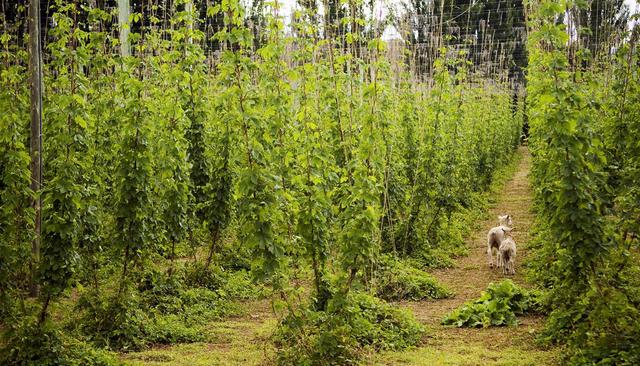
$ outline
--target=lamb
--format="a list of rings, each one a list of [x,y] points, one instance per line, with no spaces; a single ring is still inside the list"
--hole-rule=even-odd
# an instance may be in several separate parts
[[[501,243],[499,249],[499,259],[503,268],[503,274],[508,274],[515,275],[515,265],[516,249],[516,245],[512,237],[508,233],[507,236]]]
[[[488,233],[487,237],[487,241],[488,245],[487,250],[488,259],[490,268],[493,268],[493,250],[494,248],[498,251],[497,256],[496,264],[498,267],[501,266],[502,262],[500,258],[500,253],[499,248],[501,243],[505,236],[505,233],[511,231],[512,219],[510,215],[500,215],[498,217],[500,225],[491,229]]]

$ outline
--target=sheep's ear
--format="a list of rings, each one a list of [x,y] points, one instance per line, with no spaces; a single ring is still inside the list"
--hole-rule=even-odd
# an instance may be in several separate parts
[[[507,215],[506,218],[509,219],[511,218],[510,215]]]
[[[500,215],[498,216],[498,220],[503,220],[501,219],[506,218],[504,216]]]
[[[502,230],[505,232],[510,232],[514,229],[512,228],[506,227],[502,227]]]

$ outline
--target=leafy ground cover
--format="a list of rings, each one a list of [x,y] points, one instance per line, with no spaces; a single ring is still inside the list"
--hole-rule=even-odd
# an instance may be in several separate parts
[[[451,325],[459,327],[480,327],[499,326],[504,325],[513,326],[517,325],[517,315],[522,315],[539,310],[540,306],[540,301],[538,293],[534,291],[529,291],[514,284],[509,278],[501,282],[489,284],[488,288],[482,292],[481,296],[477,299],[466,303],[461,307],[446,315],[442,322],[445,325]]]

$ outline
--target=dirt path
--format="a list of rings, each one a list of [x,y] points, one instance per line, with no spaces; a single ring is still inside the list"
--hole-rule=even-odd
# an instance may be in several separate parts
[[[529,230],[533,222],[533,216],[531,212],[532,194],[527,175],[530,169],[530,154],[526,148],[521,148],[518,153],[522,155],[519,165],[514,175],[505,185],[495,204],[487,213],[478,227],[468,239],[469,255],[457,259],[455,268],[438,270],[432,273],[439,281],[454,291],[455,297],[450,299],[415,302],[406,302],[401,305],[412,310],[419,321],[426,325],[430,335],[425,345],[415,351],[385,355],[379,364],[448,365],[485,365],[489,364],[508,365],[538,365],[553,364],[553,352],[535,348],[533,332],[542,329],[543,319],[535,316],[520,317],[518,327],[496,327],[484,329],[452,328],[440,325],[443,316],[467,301],[477,298],[484,289],[492,282],[498,282],[505,278],[512,278],[517,284],[525,284],[521,265],[528,255]],[[492,227],[497,225],[498,214],[510,214],[513,218],[513,236],[518,247],[515,276],[505,276],[500,269],[489,269],[486,252],[486,233]]]
[[[526,150],[521,150],[522,157],[518,169],[512,179],[508,181],[495,205],[486,214],[484,220],[468,239],[469,255],[457,259],[455,268],[438,270],[431,273],[440,281],[455,292],[454,298],[435,301],[416,303],[410,307],[414,309],[418,318],[428,324],[438,324],[444,314],[471,299],[477,298],[480,292],[486,288],[489,283],[498,282],[506,278],[511,278],[518,284],[524,284],[523,273],[521,266],[528,254],[527,245],[529,238],[529,231],[533,218],[531,211],[531,195],[527,175],[530,165],[530,156]],[[517,245],[516,276],[503,276],[501,269],[491,269],[488,265],[486,251],[486,235],[488,230],[498,224],[497,216],[501,214],[510,214],[513,219],[513,230],[512,235]]]

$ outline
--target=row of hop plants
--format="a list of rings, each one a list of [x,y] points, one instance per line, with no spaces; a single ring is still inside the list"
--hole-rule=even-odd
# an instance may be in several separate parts
[[[567,364],[628,365],[640,363],[640,348],[637,341],[640,331],[640,297],[638,293],[638,202],[639,182],[637,137],[639,116],[638,27],[619,38],[623,41],[605,55],[591,55],[576,45],[564,23],[560,21],[567,9],[584,5],[579,2],[568,1],[558,2],[544,1],[535,6],[530,24],[528,96],[533,166],[532,173],[538,217],[536,258],[531,267],[531,276],[547,289],[546,302],[550,312],[543,338],[548,342],[564,344],[569,348],[564,360]]]
[[[2,207],[0,214],[0,281],[3,322],[12,323],[2,360],[16,364],[29,357],[29,347],[11,348],[27,334],[36,341],[29,344],[47,350],[37,340],[51,339],[61,329],[52,316],[52,305],[72,298],[71,293],[82,289],[83,299],[77,303],[84,320],[96,326],[77,327],[79,337],[116,350],[140,347],[137,331],[146,274],[160,263],[167,268],[164,281],[183,280],[181,255],[199,273],[186,278],[213,279],[211,273],[237,264],[239,257],[224,251],[242,252],[255,278],[271,285],[283,326],[277,346],[287,349],[285,363],[300,350],[317,350],[320,354],[304,356],[313,363],[338,350],[350,359],[359,357],[362,347],[395,348],[416,344],[421,331],[416,321],[365,293],[377,293],[384,298],[397,299],[398,293],[421,297],[449,295],[430,278],[413,281],[417,287],[408,292],[390,284],[393,294],[386,294],[383,272],[403,257],[432,258],[434,252],[456,252],[462,245],[461,215],[476,208],[497,167],[506,164],[519,141],[522,117],[508,87],[473,77],[465,62],[448,58],[442,49],[431,84],[415,83],[409,73],[392,74],[383,42],[377,38],[366,40],[356,28],[345,35],[345,42],[368,43],[367,53],[335,48],[333,42],[316,40],[312,24],[295,22],[297,38],[286,37],[281,20],[267,11],[263,46],[253,53],[253,34],[245,25],[245,13],[240,1],[225,1],[207,12],[207,16],[222,16],[226,27],[215,37],[226,46],[211,70],[200,47],[202,34],[189,25],[203,20],[188,11],[177,12],[170,30],[152,26],[142,34],[131,33],[133,56],[121,57],[116,53],[117,39],[99,29],[113,14],[80,2],[58,2],[44,72],[44,188],[42,250],[39,259],[30,257],[34,212],[28,203],[35,193],[29,190],[27,53],[12,46],[12,34],[2,34],[0,106],[7,112],[0,115],[0,196]],[[344,325],[344,344],[323,344],[328,339],[319,318]],[[309,272],[313,288],[311,298],[301,300],[302,290],[290,278]],[[38,300],[25,297],[31,272],[42,289]],[[64,347],[52,347],[50,355],[36,354],[54,364],[62,362]],[[352,327],[385,319],[374,333]],[[321,332],[318,338],[300,338],[307,327]],[[382,252],[397,258],[379,264]],[[402,328],[407,339],[392,338]],[[412,270],[391,270],[404,276]],[[361,24],[363,19],[348,19],[351,24]],[[367,309],[361,316],[353,308]]]

